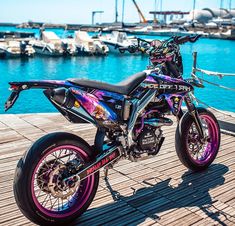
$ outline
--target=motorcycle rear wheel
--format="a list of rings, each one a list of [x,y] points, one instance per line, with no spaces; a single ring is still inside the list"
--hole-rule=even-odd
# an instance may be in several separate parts
[[[60,132],[56,132],[45,136],[36,141],[33,145],[18,162],[14,180],[14,195],[19,208],[28,219],[39,225],[66,225],[84,213],[91,203],[96,193],[99,182],[99,171],[80,182],[78,181],[75,183],[71,182],[71,185],[64,185],[62,180],[66,167],[74,161],[79,161],[82,163],[86,163],[94,158],[91,148],[84,140],[72,134]]]

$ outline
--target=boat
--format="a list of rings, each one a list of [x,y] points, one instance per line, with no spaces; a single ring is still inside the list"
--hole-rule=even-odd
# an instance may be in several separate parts
[[[114,31],[110,34],[102,35],[99,37],[101,41],[109,47],[110,52],[115,53],[127,53],[132,52],[131,49],[132,47],[137,45],[137,38],[133,37],[128,37],[126,33],[124,32]],[[121,49],[123,48],[128,48],[131,50],[129,51],[125,51]]]
[[[0,40],[11,39],[30,39],[35,37],[35,33],[33,32],[27,32],[11,31],[0,31]]]
[[[231,40],[235,40],[235,30],[231,29],[229,29],[225,32],[220,32],[222,31],[218,32],[210,33],[209,39],[210,38],[224,39]]]
[[[64,55],[71,56],[76,56],[78,55],[78,51],[75,41],[74,43],[74,39],[72,37],[68,37],[68,38],[61,39],[63,44],[64,50]]]
[[[54,32],[50,31],[41,31],[40,34],[40,39],[36,40],[34,40],[31,42],[37,54],[49,56],[57,56],[70,55],[74,55],[75,53],[73,50],[69,49],[68,48],[68,44],[63,42]],[[74,50],[75,52],[76,50],[76,49]]]
[[[3,57],[9,58],[20,57],[24,57],[22,56],[28,57],[33,56],[35,53],[35,51],[33,47],[26,41],[8,40],[5,41],[0,43],[0,56]]]
[[[109,51],[109,49],[107,45],[106,45],[96,37],[97,38],[91,38],[87,32],[83,31],[75,31],[75,35],[74,40],[77,47],[78,53],[80,55],[107,55]]]

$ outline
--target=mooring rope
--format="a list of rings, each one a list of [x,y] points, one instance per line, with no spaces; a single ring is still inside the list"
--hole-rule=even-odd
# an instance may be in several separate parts
[[[204,74],[206,74],[210,76],[217,76],[221,78],[225,76],[235,76],[235,74],[231,73],[225,73],[215,72],[207,70],[196,68],[194,68],[194,70],[200,72]]]
[[[218,87],[224,89],[229,90],[235,92],[235,88],[233,88],[225,86],[212,82],[211,82],[200,77],[199,78],[199,79],[207,83]]]
[[[204,76],[202,74],[203,78],[197,76],[196,73],[197,72],[207,75],[212,76],[216,76],[220,78],[222,78],[225,76],[235,76],[235,74],[233,73],[225,73],[215,72],[198,68],[197,67],[197,54],[195,51],[193,54],[193,66],[191,76],[195,79],[199,79],[199,81],[202,81],[217,87],[235,92],[235,88],[233,88],[221,85],[217,83],[212,82],[205,79],[204,80]],[[213,109],[213,110],[222,114],[225,115],[235,118],[235,117],[233,114],[229,114],[229,112],[225,112],[217,109],[211,106],[200,100],[194,96],[195,101],[204,105],[209,108]]]
[[[207,104],[194,96],[194,97],[197,102],[202,104],[209,108],[213,109],[215,111],[224,115],[229,116],[233,118],[234,118],[234,115],[230,114],[227,112],[225,112],[216,108],[213,107]]]

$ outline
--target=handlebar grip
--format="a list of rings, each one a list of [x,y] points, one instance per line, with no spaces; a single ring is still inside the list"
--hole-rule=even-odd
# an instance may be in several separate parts
[[[185,36],[177,37],[175,38],[175,42],[178,44],[183,44],[189,41],[189,42],[193,43],[197,41],[202,35],[194,35],[190,36]]]
[[[176,37],[175,42],[178,44],[183,44],[189,41],[189,36],[182,36],[180,37]]]
[[[189,38],[191,39],[189,41],[192,43],[196,42],[202,35],[197,35]]]

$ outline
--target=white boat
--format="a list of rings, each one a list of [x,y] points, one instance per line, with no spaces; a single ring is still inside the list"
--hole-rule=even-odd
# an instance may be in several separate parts
[[[226,39],[231,40],[235,40],[235,32],[231,29],[229,29],[225,32],[220,32],[210,33],[210,36],[208,37],[213,38]]]
[[[67,55],[67,54],[71,55],[75,54],[71,51],[73,50],[68,50],[68,44],[63,42],[54,32],[50,31],[41,31],[40,38],[40,40],[35,40],[31,42],[37,54],[45,55],[50,56],[58,56]]]
[[[34,55],[35,51],[33,47],[28,43],[24,41],[10,40],[6,40],[8,41],[2,42],[0,44],[0,55],[3,57],[11,58],[14,57],[20,57],[24,56],[29,57]]]
[[[88,33],[84,31],[75,31],[75,35],[74,39],[77,47],[78,53],[78,54],[83,55],[107,55],[109,51],[109,48],[101,41],[97,38],[94,39],[90,37]]]
[[[6,50],[2,49],[2,43],[0,43],[0,58],[5,57],[5,51]]]
[[[128,37],[126,33],[124,32],[114,31],[110,34],[109,34],[102,36],[99,37],[101,41],[109,47],[110,52],[117,53],[130,53],[127,51],[123,51],[122,48],[130,48],[136,45],[137,45],[137,39],[133,37]]]
[[[191,31],[187,30],[184,26],[180,26],[175,28],[155,29],[151,29],[151,27],[145,28],[146,29],[141,29],[131,30],[130,33],[137,35],[141,35],[158,36],[176,36],[193,35],[200,34],[204,36],[208,36],[208,33],[206,33],[202,31]]]
[[[63,43],[64,48],[65,50],[64,55],[73,56],[79,55],[78,54],[78,50],[73,38],[63,38],[65,39],[61,39]]]

